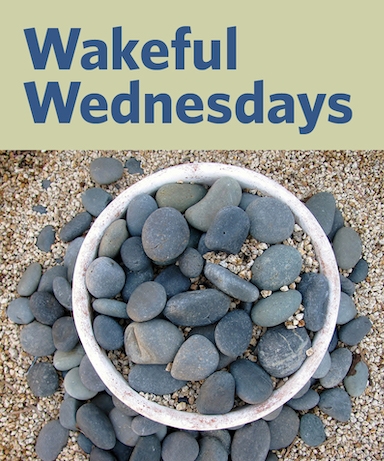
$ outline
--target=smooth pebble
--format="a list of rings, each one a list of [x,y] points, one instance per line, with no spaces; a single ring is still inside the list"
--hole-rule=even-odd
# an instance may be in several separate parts
[[[300,282],[298,285],[298,290],[302,295],[302,302],[304,309],[304,317],[305,325],[308,330],[316,332],[322,328],[326,319],[329,290],[328,280],[323,274],[311,272],[303,274]]]
[[[89,168],[89,172],[92,179],[97,183],[101,185],[107,185],[117,181],[122,178],[124,172],[122,163],[118,160],[110,157],[100,157],[92,161]]]
[[[74,349],[68,352],[56,351],[54,355],[53,362],[55,368],[60,371],[66,371],[78,366],[80,364],[85,352],[83,347],[80,342]]]
[[[298,433],[299,429],[300,422],[299,417],[295,410],[285,405],[284,405],[279,415],[273,420],[268,422],[271,438],[270,446],[270,450],[279,450],[288,447],[293,441]]]
[[[118,219],[112,222],[107,228],[102,237],[99,245],[98,254],[99,257],[104,256],[111,258],[115,258],[119,254],[122,244],[128,239],[129,235],[125,219]]]
[[[82,203],[86,211],[95,217],[99,216],[99,215],[107,206],[113,199],[112,195],[100,188],[96,187],[94,188],[90,188],[85,191],[81,196]]]
[[[37,438],[35,447],[35,451],[38,457],[43,461],[54,461],[60,453],[67,443],[69,435],[69,431],[61,425],[58,420],[51,420],[43,426]]]
[[[37,238],[36,245],[40,250],[47,253],[51,251],[51,248],[55,241],[55,231],[52,225],[46,225],[40,232]]]
[[[134,365],[131,369],[128,378],[129,385],[138,392],[151,393],[159,395],[172,394],[182,388],[186,384],[186,380],[178,380],[174,378],[166,368],[166,365]]]
[[[133,236],[124,241],[121,247],[120,251],[120,255],[124,265],[131,271],[139,271],[145,269],[151,265],[151,261],[148,257],[145,252],[142,244],[142,240],[140,236]]]
[[[372,326],[372,322],[370,320],[367,316],[360,316],[340,327],[339,334],[339,340],[348,346],[353,346],[358,344],[369,332]]]
[[[300,292],[292,289],[285,292],[280,291],[272,293],[270,296],[261,299],[255,303],[252,309],[251,314],[252,321],[257,325],[264,327],[271,327],[276,326],[284,322],[299,309],[302,298]]]
[[[267,422],[262,420],[258,420],[252,423],[248,424],[234,432],[231,450],[231,461],[263,461],[265,460],[269,450],[271,437],[269,428]]]
[[[11,321],[17,324],[25,325],[31,323],[35,318],[30,308],[29,302],[29,298],[23,297],[19,297],[10,302],[6,310],[7,316]]]
[[[109,414],[109,418],[115,432],[117,440],[124,444],[128,446],[135,446],[138,440],[139,440],[139,436],[131,428],[133,417],[123,413],[118,407],[113,408]]]
[[[98,344],[104,349],[108,351],[111,350],[117,350],[123,347],[124,341],[124,332],[123,328],[116,320],[111,317],[101,314],[96,317],[93,322],[93,329],[95,338]]]
[[[25,325],[21,331],[20,336],[20,342],[23,350],[33,356],[40,357],[51,355],[56,349],[56,348],[53,342],[52,332],[52,328],[50,326],[42,324],[36,320],[26,325]]]
[[[369,371],[368,367],[364,361],[360,361],[354,364],[353,364],[348,374],[344,379],[343,383],[345,388],[349,395],[353,397],[357,397],[363,394],[366,387],[367,387],[369,375]]]
[[[35,396],[40,397],[46,397],[51,395],[55,393],[58,388],[59,384],[58,374],[52,364],[48,362],[37,362],[30,368],[27,375],[27,379],[28,385]]]
[[[112,425],[108,417],[95,405],[91,403],[86,403],[79,408],[76,414],[76,419],[77,425],[82,433],[94,443],[98,447],[105,450],[109,450],[113,448],[116,442],[116,436]]]
[[[198,277],[201,273],[203,269],[204,265],[204,260],[200,253],[195,248],[187,247],[186,249],[180,257],[178,261],[179,265],[179,268],[181,272],[185,277],[192,278]]]
[[[319,407],[321,411],[335,419],[341,422],[345,422],[349,420],[351,413],[352,407],[350,398],[347,392],[343,389],[337,387],[335,388],[327,389],[321,392],[320,396]]]
[[[132,199],[127,208],[126,218],[128,230],[130,235],[135,236],[141,235],[143,226],[146,220],[150,215],[153,212],[158,208],[158,206],[155,200],[151,195],[147,194],[139,194]]]
[[[233,408],[235,393],[235,381],[232,375],[226,371],[217,371],[212,374],[205,380],[200,389],[196,402],[197,411],[202,414],[224,414],[229,412]]]
[[[112,259],[107,257],[99,257],[92,261],[87,270],[85,275],[86,285],[90,293],[96,298],[111,298],[117,295],[122,289],[125,283],[125,275],[124,271],[118,263]]]
[[[343,325],[354,319],[357,313],[357,309],[353,300],[350,296],[343,292],[341,292],[340,296],[340,300],[339,309],[337,317],[337,322],[336,320],[337,325]]]
[[[354,283],[359,283],[366,279],[368,275],[369,268],[368,264],[365,259],[361,258],[354,267],[351,273],[349,274],[348,278]]]
[[[161,456],[164,461],[180,461],[181,459],[184,461],[195,461],[198,455],[199,451],[199,446],[197,440],[191,435],[184,431],[178,430],[167,435],[163,441],[162,446]]]
[[[362,249],[362,243],[359,234],[353,229],[349,227],[343,227],[338,230],[333,240],[333,248],[338,266],[342,269],[351,269],[357,264],[361,257]]]
[[[54,278],[52,286],[54,296],[62,306],[69,310],[72,310],[72,288],[70,283],[64,276],[58,276]]]
[[[59,234],[60,239],[64,242],[69,242],[80,236],[88,230],[91,224],[92,220],[92,215],[86,211],[79,213],[72,218],[68,223],[63,226]]]
[[[78,400],[86,400],[90,399],[96,395],[98,391],[92,391],[85,387],[81,380],[79,372],[79,367],[75,367],[71,369],[66,373],[64,380],[64,388],[67,393],[72,397]]]
[[[79,368],[79,374],[81,381],[88,390],[92,391],[101,392],[105,390],[106,386],[97,373],[95,369],[90,361],[88,356],[85,354],[80,363]]]
[[[304,443],[312,447],[316,447],[322,444],[326,440],[326,436],[324,426],[320,418],[316,414],[307,413],[300,418],[300,426],[299,430],[300,436]]]
[[[251,319],[245,311],[241,310],[234,310],[227,313],[218,323],[215,329],[215,342],[218,349],[221,352],[225,355],[231,357],[236,357],[241,355],[247,348],[251,340],[253,328]]]
[[[79,339],[76,327],[73,318],[68,316],[60,318],[56,320],[52,327],[52,333],[53,339],[56,349],[61,351],[68,352],[72,350],[78,343]]]
[[[17,291],[19,295],[23,297],[27,297],[31,295],[36,291],[39,284],[42,273],[42,267],[40,263],[34,262],[29,265],[24,272],[19,281],[17,287]]]
[[[113,299],[103,298],[98,298],[93,301],[92,306],[95,311],[102,314],[113,317],[128,319],[128,315],[126,309],[127,303]]]
[[[183,274],[178,266],[174,265],[166,266],[155,279],[155,282],[160,283],[165,288],[168,299],[172,297],[179,293],[186,291],[190,288],[191,282],[187,276]]]
[[[334,220],[336,208],[336,204],[335,200],[333,196],[330,192],[320,192],[315,194],[305,203],[307,207],[315,217],[327,235],[331,232]]]
[[[205,187],[199,184],[177,183],[172,184],[165,184],[158,189],[155,196],[156,201],[159,207],[172,207],[184,214],[185,210],[198,202],[206,195],[207,191]]]

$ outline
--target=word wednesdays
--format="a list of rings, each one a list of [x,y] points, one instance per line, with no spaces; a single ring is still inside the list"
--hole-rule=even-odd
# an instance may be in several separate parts
[[[59,123],[70,123],[75,108],[79,110],[82,118],[85,122],[93,124],[105,123],[111,120],[120,124],[156,123],[169,124],[176,120],[189,124],[203,123],[224,124],[235,118],[241,124],[262,124],[267,120],[273,124],[294,124],[298,116],[306,122],[298,128],[301,135],[313,132],[321,113],[327,110],[327,122],[342,124],[351,121],[350,94],[336,93],[329,96],[322,92],[310,98],[305,92],[295,96],[282,92],[265,96],[263,80],[253,81],[253,87],[248,88],[248,92],[234,95],[229,93],[218,92],[204,98],[191,91],[175,96],[165,93],[142,92],[139,79],[129,81],[129,91],[120,93],[108,100],[103,94],[94,92],[88,94],[82,91],[87,79],[82,81],[71,81],[65,95],[58,81],[48,81],[40,96],[35,82],[25,82],[24,86],[34,123],[46,123],[50,106],[55,109]],[[188,70],[228,72],[237,71],[237,27],[226,28],[226,41],[212,40],[206,45],[203,40],[190,40],[191,26],[178,27],[169,46],[163,40],[153,39],[141,44],[138,39],[123,42],[121,26],[112,28],[112,42],[110,51],[106,42],[96,39],[84,40],[80,66],[84,71],[125,70],[136,72],[144,68],[157,72],[172,69],[179,71],[183,80],[190,85]],[[48,28],[41,47],[35,29],[25,29],[24,32],[34,70],[46,70],[51,49],[55,57],[59,71],[71,70],[78,45],[81,28],[71,28],[65,47],[59,29]],[[210,52],[209,59],[203,59]]]

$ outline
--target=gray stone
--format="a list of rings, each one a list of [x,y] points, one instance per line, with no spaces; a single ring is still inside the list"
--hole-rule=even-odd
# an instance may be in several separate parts
[[[113,317],[129,319],[126,310],[127,303],[113,299],[103,298],[98,298],[93,301],[92,306],[95,311],[102,314]]]
[[[52,420],[45,424],[41,430],[37,438],[35,447],[35,451],[38,457],[43,461],[54,461],[68,442],[69,431],[62,426],[58,420]]]
[[[40,205],[36,205],[32,207],[32,210],[37,213],[42,214],[47,214],[47,208],[45,206],[38,204]]]
[[[84,237],[78,237],[70,242],[67,248],[66,253],[64,259],[64,265],[67,269],[67,278],[69,282],[72,282],[74,270],[75,265],[79,251],[84,240]]]
[[[252,302],[257,300],[259,296],[259,291],[256,286],[240,277],[229,270],[217,264],[206,262],[204,269],[204,276],[210,281],[220,290],[230,296],[245,302]]]
[[[98,315],[93,322],[93,327],[95,338],[98,343],[103,349],[108,350],[117,350],[124,346],[124,332],[123,328],[117,321],[112,318],[108,316],[102,315]]]
[[[153,281],[145,282],[137,287],[131,295],[127,305],[127,311],[129,318],[136,322],[142,322],[150,320],[158,316],[163,310],[167,302],[166,291],[162,285]]]
[[[216,324],[212,324],[208,325],[195,327],[191,329],[187,336],[187,338],[195,334],[198,334],[204,336],[208,339],[215,345],[215,332]]]
[[[319,417],[311,413],[307,413],[301,417],[300,422],[300,426],[299,433],[300,431],[300,436],[304,443],[310,446],[315,447],[320,445],[326,440],[326,436],[323,423]]]
[[[96,188],[90,188],[85,191],[81,196],[82,203],[86,211],[95,217],[99,216],[99,215],[107,206],[114,198],[107,192],[100,188],[94,187]]]
[[[163,441],[162,446],[161,456],[164,461],[195,461],[198,455],[199,451],[199,445],[195,438],[187,432],[178,430],[167,435]]]
[[[79,367],[75,367],[70,369],[66,375],[64,379],[64,388],[67,393],[72,397],[78,400],[86,400],[90,399],[96,395],[98,391],[92,391],[85,387],[81,380],[79,372]]]
[[[239,398],[245,402],[251,404],[257,404],[263,402],[269,398],[273,391],[273,385],[270,376],[257,364],[245,359],[238,359],[230,365],[230,372],[234,377],[236,385],[236,393]]]
[[[172,263],[174,259],[181,255],[188,245],[190,234],[188,223],[180,212],[173,208],[169,207],[164,207],[156,210],[148,217],[144,224],[142,231],[142,242],[144,250],[148,257],[154,261],[163,264],[168,264]]]
[[[111,258],[115,258],[119,254],[122,244],[128,239],[129,235],[125,219],[118,219],[109,225],[104,233],[100,242],[98,253],[98,257],[105,256]]]
[[[226,450],[222,443],[215,437],[208,437],[210,436],[201,438],[199,442],[200,448],[199,454],[195,461],[203,461],[207,460],[212,461],[228,461],[228,455]]]
[[[91,162],[89,170],[91,178],[97,183],[101,185],[107,185],[117,181],[122,178],[124,172],[122,163],[118,160],[113,158],[107,157],[101,157],[96,159]]]
[[[203,269],[204,265],[204,260],[200,253],[195,248],[187,247],[187,248],[180,257],[178,261],[179,263],[179,268],[181,272],[185,277],[192,278],[198,277],[201,273]]]
[[[252,267],[252,282],[261,290],[268,290],[275,291],[285,285],[290,285],[297,277],[300,273],[302,265],[302,257],[298,250],[290,246],[281,244],[275,244],[264,251],[262,255],[258,257]]]
[[[56,349],[61,351],[68,352],[72,350],[77,344],[79,340],[77,330],[72,317],[66,316],[60,318],[56,320],[52,327],[52,333],[53,339]]]
[[[269,297],[261,299],[255,303],[252,309],[251,314],[252,321],[257,325],[264,327],[271,327],[276,326],[284,322],[297,311],[301,303],[302,297],[299,291],[295,290],[289,290],[285,292],[280,291],[272,293]]]
[[[128,461],[131,454],[133,450],[133,447],[130,447],[124,444],[117,440],[115,445],[111,452],[116,457],[116,461]]]
[[[246,211],[247,208],[250,203],[261,198],[261,196],[255,194],[243,192],[242,195],[241,201],[240,202],[239,207]]]
[[[129,174],[142,174],[145,172],[144,171],[141,167],[141,162],[135,158],[133,157],[131,157],[126,160],[124,167],[125,168],[127,169]]]
[[[335,419],[341,422],[345,422],[349,420],[351,413],[351,401],[349,396],[347,392],[341,388],[335,387],[337,388],[327,389],[320,394],[320,400],[318,405],[321,411]]]
[[[49,325],[44,325],[37,321],[33,321],[27,325],[25,325],[21,331],[20,336],[20,342],[23,350],[31,355],[39,357],[47,356],[53,353],[56,349],[53,342],[52,333],[52,329]]]
[[[94,446],[94,445],[91,440],[86,437],[85,435],[80,432],[77,437],[76,441],[79,446],[85,453],[90,454],[91,451]]]
[[[51,247],[55,241],[55,231],[53,227],[54,226],[48,225],[42,229],[37,238],[36,244],[38,248],[42,251],[47,253],[51,251]]]
[[[146,254],[143,247],[141,237],[139,236],[133,236],[124,241],[121,247],[120,251],[120,255],[122,260],[124,264],[129,270],[134,271],[138,271],[143,270],[147,268],[151,265],[151,261]]]
[[[265,334],[260,338],[257,349],[258,356],[260,364],[270,375],[279,378],[287,377],[292,374],[300,368],[306,358],[306,352],[311,346],[311,341],[305,328],[286,329],[284,325],[280,325],[267,330]]]
[[[168,299],[172,297],[179,293],[186,291],[190,288],[191,282],[189,278],[182,273],[178,266],[174,265],[170,265],[162,270],[159,275],[155,278],[155,282],[160,283],[165,288]]]
[[[172,377],[169,371],[166,370],[166,365],[135,365],[130,370],[128,377],[129,385],[138,392],[151,393],[159,395],[171,394],[179,390],[186,384],[186,380],[178,380]]]
[[[46,292],[53,293],[53,283],[56,277],[62,277],[66,278],[67,276],[67,268],[64,266],[59,266],[61,265],[57,266],[54,266],[50,268],[45,272],[43,274],[40,280],[38,288],[38,291],[42,291]]]
[[[288,447],[293,441],[298,433],[299,429],[300,422],[299,417],[295,411],[291,408],[285,405],[284,405],[279,415],[273,420],[268,423],[271,438],[270,445],[270,450],[279,450]]]
[[[80,236],[89,229],[92,221],[92,215],[85,211],[86,212],[81,212],[74,216],[68,223],[64,225],[59,234],[60,239],[64,242],[69,242]]]
[[[52,182],[48,179],[44,179],[43,181],[42,179],[42,185],[43,189],[47,190],[50,186]]]
[[[228,312],[230,305],[230,298],[223,293],[215,289],[206,289],[204,290],[190,291],[178,294],[169,299],[163,313],[171,322],[177,325],[192,326],[201,326],[214,323],[220,319]]]
[[[27,297],[33,294],[37,290],[40,280],[42,273],[42,266],[37,262],[32,263],[27,267],[19,281],[17,287],[17,291],[20,296]]]
[[[357,397],[363,394],[366,387],[368,383],[369,371],[368,367],[364,361],[360,361],[354,364],[353,363],[348,375],[344,379],[343,383],[345,388],[349,395],[353,397]]]
[[[153,280],[154,275],[152,265],[147,268],[143,270],[135,272],[133,271],[126,271],[126,280],[123,288],[121,293],[123,298],[124,302],[128,302],[129,299],[134,290],[142,283]]]
[[[256,240],[270,244],[280,243],[284,240],[290,237],[293,232],[295,221],[293,214],[289,207],[281,201],[272,197],[261,197],[261,198],[250,203],[246,210],[246,212],[250,220],[250,233]]]
[[[217,212],[225,206],[238,206],[242,197],[242,190],[240,185],[235,179],[228,177],[221,177],[211,186],[204,198],[191,207],[186,210],[185,216],[190,225],[199,230],[206,232],[212,223]]]
[[[366,279],[369,269],[368,263],[362,258],[361,258],[354,267],[352,271],[349,275],[348,278],[354,283],[359,283]]]
[[[312,377],[315,379],[319,379],[324,377],[329,371],[331,367],[331,357],[329,352],[327,351],[324,356],[320,364],[315,372]]]
[[[214,372],[217,368],[219,360],[219,354],[215,346],[206,338],[200,335],[193,335],[182,344],[173,360],[173,365],[171,371],[171,375],[176,379],[191,381],[198,381],[206,378]]]
[[[326,234],[328,234],[331,232],[334,220],[336,208],[335,200],[332,194],[328,192],[319,192],[312,196],[306,203],[307,208],[311,211],[323,229]]]
[[[249,218],[246,212],[237,206],[227,206],[220,209],[216,214],[212,222],[207,231],[205,238],[205,244],[210,250],[217,251],[223,251],[230,254],[237,254],[241,249],[249,233],[250,223]]]
[[[330,241],[332,241],[336,233],[340,228],[344,226],[344,219],[342,214],[340,210],[336,207],[334,219],[331,231],[327,235]]]
[[[282,410],[283,406],[278,407],[278,408],[267,415],[265,415],[262,419],[268,422],[273,420],[279,415]]]
[[[197,203],[205,196],[207,192],[206,188],[199,184],[177,183],[172,184],[167,184],[160,187],[156,193],[155,198],[159,207],[172,207],[183,213],[190,207]]]
[[[58,302],[68,310],[72,310],[72,290],[71,285],[65,277],[59,276],[54,278],[52,287],[53,289],[53,293]]]
[[[77,431],[76,420],[76,413],[77,411],[83,403],[80,401],[71,397],[69,397],[62,401],[60,405],[59,417],[60,423],[63,427],[70,430]]]
[[[197,248],[200,254],[203,255],[211,251],[206,245],[205,242],[206,233],[202,233],[200,237]]]
[[[182,332],[172,323],[162,319],[154,319],[147,322],[139,323],[133,322],[125,329],[125,349],[128,356],[134,363],[141,364],[165,364],[172,362],[184,339]]]
[[[330,353],[334,350],[335,350],[338,344],[339,339],[338,336],[338,330],[339,329],[335,328],[330,342],[328,348],[328,352]]]
[[[35,318],[31,311],[28,298],[20,297],[10,302],[7,308],[6,312],[9,319],[13,322],[17,324],[23,324],[25,325],[31,323]]]
[[[60,351],[56,351],[54,355],[53,362],[55,368],[60,371],[66,371],[78,366],[79,366],[82,359],[85,353],[83,346],[79,343],[72,351],[66,352]]]
[[[55,323],[57,319],[58,319],[64,315],[64,309],[59,303],[56,299],[51,293],[42,291],[36,291],[30,298],[30,309],[36,320],[43,324],[51,326]]]
[[[139,436],[147,436],[152,435],[159,431],[162,427],[162,424],[145,417],[141,415],[138,415],[133,418],[131,425],[132,430]]]
[[[309,380],[292,398],[292,399],[296,399],[300,398],[306,394],[310,388],[311,386],[311,380]]]
[[[349,370],[352,363],[352,354],[350,350],[346,348],[338,348],[331,353],[331,366],[329,371],[324,377],[320,379],[320,384],[325,388],[331,388],[336,386],[341,383],[344,378],[347,374]]]
[[[354,294],[355,290],[355,283],[354,283],[348,278],[340,274],[340,278],[341,288],[342,292],[346,293],[347,295],[351,296]]]
[[[339,333],[339,340],[348,346],[353,346],[358,344],[369,332],[372,326],[372,324],[369,318],[365,316],[360,316],[340,327]]]
[[[262,420],[258,420],[243,427],[235,431],[231,448],[231,461],[264,461],[268,453],[270,445],[270,431],[267,422]]]
[[[297,411],[305,411],[314,408],[318,403],[320,398],[318,393],[314,390],[313,389],[309,389],[303,396],[298,398],[289,400],[286,404]]]
[[[253,329],[252,322],[248,314],[242,310],[234,310],[227,313],[218,323],[215,330],[215,343],[220,352],[229,357],[236,357],[241,355],[247,348],[252,337],[252,331]]]
[[[158,208],[158,206],[154,198],[148,194],[140,194],[135,196],[128,205],[127,210],[126,217],[128,230],[130,235],[135,236],[141,235],[143,226],[146,220],[150,215],[153,212]]]
[[[323,326],[326,318],[328,297],[329,293],[329,287],[327,278],[322,273],[304,273],[298,286],[298,290],[302,295],[302,303],[304,307],[304,319],[306,328],[311,331],[319,331]]]
[[[338,266],[342,269],[350,269],[354,267],[357,263],[361,257],[362,249],[362,243],[360,237],[357,232],[353,229],[349,227],[343,227],[338,230],[333,240],[333,248]]]
[[[80,363],[79,370],[79,375],[82,382],[86,388],[92,391],[100,392],[105,391],[106,387],[104,383],[99,376],[96,371],[89,359],[85,354]]]
[[[77,425],[83,434],[92,441],[94,445],[101,449],[108,450],[112,449],[116,442],[115,432],[110,420],[97,406],[91,403],[86,403],[79,408],[76,414],[76,419]]]
[[[128,406],[121,401],[114,395],[112,395],[112,400],[114,404],[115,407],[122,413],[127,416],[133,417],[138,415],[138,413]]]
[[[235,381],[233,377],[229,372],[223,371],[217,371],[209,376],[204,382],[201,387],[196,402],[196,407],[198,412],[204,414],[224,414],[229,412],[233,408],[235,393]]]
[[[212,437],[216,438],[221,442],[225,449],[228,454],[230,454],[231,444],[231,435],[228,430],[214,430],[201,432],[201,437]]]
[[[101,449],[95,446],[93,446],[90,453],[90,457],[89,460],[92,461],[116,461],[116,459],[111,452],[104,450]]]
[[[30,368],[27,375],[27,379],[28,385],[35,396],[40,397],[46,397],[51,395],[55,393],[58,388],[59,384],[58,376],[56,371],[52,364],[48,362],[37,362]]]
[[[161,455],[161,445],[159,440],[156,435],[152,435],[145,437],[140,437],[128,461],[160,461]]]
[[[124,271],[113,259],[106,257],[100,257],[91,262],[85,274],[87,288],[95,298],[111,298],[117,295],[122,289],[125,283],[125,275]]]
[[[343,325],[354,319],[357,313],[357,310],[353,300],[350,296],[343,292],[341,292],[340,297],[340,301],[338,314],[336,323],[339,325]]]
[[[96,396],[91,399],[91,403],[92,403],[99,407],[104,413],[108,415],[113,408],[115,407],[112,396],[106,392],[102,391],[104,392],[99,392]]]

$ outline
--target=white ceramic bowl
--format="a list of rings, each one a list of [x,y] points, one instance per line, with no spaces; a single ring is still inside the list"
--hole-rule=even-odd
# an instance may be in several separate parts
[[[229,165],[213,163],[199,163],[195,164],[184,164],[164,169],[145,178],[130,187],[113,200],[94,222],[85,239],[78,256],[73,279],[73,314],[78,333],[84,348],[92,364],[109,390],[120,400],[139,413],[151,419],[164,424],[182,429],[197,430],[212,430],[236,427],[256,420],[270,413],[285,403],[304,386],[316,370],[326,352],[335,328],[340,297],[340,285],[338,269],[334,254],[328,239],[317,221],[304,204],[283,187],[265,176],[247,169]],[[147,400],[133,390],[107,357],[96,341],[93,333],[92,322],[93,316],[90,298],[85,281],[85,273],[91,262],[95,259],[100,241],[107,227],[115,220],[122,216],[132,198],[141,193],[152,194],[162,185],[179,181],[200,183],[210,185],[221,176],[229,176],[236,179],[243,188],[256,189],[265,195],[277,198],[288,205],[294,214],[296,221],[311,238],[320,267],[321,272],[327,277],[329,284],[329,297],[326,320],[322,329],[316,333],[312,343],[313,355],[307,358],[299,370],[291,376],[283,386],[273,392],[269,399],[260,404],[241,407],[223,415],[205,415],[174,410]]]

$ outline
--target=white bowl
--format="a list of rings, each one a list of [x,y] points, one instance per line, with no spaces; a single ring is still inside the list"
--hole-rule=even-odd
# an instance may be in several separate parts
[[[120,400],[137,412],[155,421],[181,429],[196,430],[214,430],[235,427],[249,423],[269,414],[289,400],[293,396],[306,384],[316,370],[326,352],[335,328],[340,297],[340,285],[338,268],[332,248],[327,237],[315,218],[303,203],[278,183],[256,172],[243,168],[229,165],[213,163],[198,163],[196,164],[184,164],[164,169],[145,178],[130,187],[113,200],[94,222],[85,239],[78,255],[73,280],[73,314],[79,337],[92,364],[109,390]],[[322,329],[316,333],[312,343],[313,354],[307,358],[299,370],[291,376],[283,386],[273,392],[269,399],[260,404],[241,407],[222,415],[206,415],[175,410],[147,400],[132,389],[111,362],[95,340],[92,325],[93,314],[85,279],[86,270],[97,255],[98,245],[107,227],[115,220],[121,218],[130,202],[136,195],[144,193],[152,194],[162,185],[179,181],[200,183],[210,185],[221,176],[229,176],[236,179],[243,188],[256,189],[265,195],[277,198],[288,205],[294,214],[296,221],[311,238],[321,272],[327,277],[329,284],[329,296],[326,320]]]

